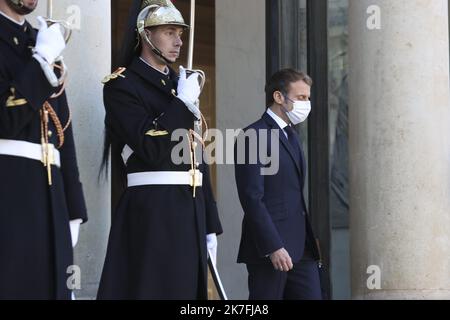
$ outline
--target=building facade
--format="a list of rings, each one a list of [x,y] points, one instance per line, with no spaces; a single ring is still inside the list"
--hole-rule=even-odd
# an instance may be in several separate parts
[[[315,230],[320,239],[324,260],[330,271],[330,282],[334,299],[450,298],[450,150],[449,45],[448,2],[443,0],[228,0],[198,0],[197,5],[197,28],[194,66],[206,71],[208,80],[201,103],[210,125],[221,130],[243,128],[260,117],[265,110],[264,86],[267,76],[279,68],[292,67],[308,71],[315,81],[312,97],[313,111],[308,122],[299,128],[307,155],[309,170],[307,196]],[[87,300],[95,297],[105,254],[111,215],[111,204],[117,200],[120,189],[114,179],[114,164],[109,181],[98,180],[103,134],[102,78],[112,71],[130,1],[90,0],[76,1],[60,0],[54,3],[54,17],[60,19],[72,19],[76,27],[65,57],[71,73],[67,91],[74,115],[74,126],[82,181],[84,185],[90,217],[89,223],[82,227],[80,242],[76,250],[76,261],[82,271],[82,287],[76,296]],[[218,266],[230,299],[247,299],[246,268],[236,263],[243,213],[238,200],[232,164],[214,167],[214,181],[217,200],[225,234],[219,238]],[[188,17],[189,0],[176,0],[175,5]],[[46,1],[41,1],[37,14],[45,14]]]

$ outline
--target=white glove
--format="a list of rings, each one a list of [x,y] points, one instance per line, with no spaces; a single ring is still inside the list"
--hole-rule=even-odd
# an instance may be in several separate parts
[[[70,230],[72,241],[72,245],[74,249],[76,245],[77,245],[79,236],[80,224],[81,226],[82,221],[81,219],[78,219],[70,221]]]
[[[199,75],[198,73],[194,73],[187,77],[186,72],[183,66],[180,66],[179,71],[179,79],[177,91],[178,93],[178,98],[183,101],[190,111],[199,119],[201,118],[201,114],[199,108],[197,104],[201,91],[199,81],[198,82]]]
[[[214,232],[213,234],[208,234],[206,237],[207,246],[208,254],[209,254],[211,259],[214,264],[215,265],[216,265],[217,257],[217,244],[218,246],[217,240],[217,236]]]
[[[62,51],[65,49],[66,45],[60,25],[56,23],[48,27],[46,22],[43,17],[39,16],[38,15],[37,19],[39,23],[39,31],[37,35],[36,45],[34,51],[40,56],[45,59],[48,64],[53,64],[57,58],[61,55]]]

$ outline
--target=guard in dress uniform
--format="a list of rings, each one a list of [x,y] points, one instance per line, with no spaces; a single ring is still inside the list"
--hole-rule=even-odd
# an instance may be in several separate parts
[[[189,163],[176,164],[172,159],[172,151],[179,141],[172,141],[172,133],[178,129],[184,129],[188,134],[194,127],[194,122],[201,118],[201,113],[196,103],[201,92],[197,74],[188,75],[182,68],[179,76],[168,66],[178,58],[182,46],[181,33],[188,28],[179,12],[171,2],[165,1],[135,1],[131,16],[130,29],[126,36],[132,41],[124,41],[124,65],[111,75],[105,78],[104,101],[106,112],[106,143],[105,154],[109,154],[109,145],[113,150],[120,150],[123,161],[123,172],[127,179],[127,186],[114,213],[107,253],[98,295],[98,299],[148,300],[180,300],[207,299],[207,249],[214,249],[217,245],[216,234],[223,233],[211,186],[209,170],[205,164]],[[202,145],[200,141],[191,142],[189,148]]]
[[[43,18],[39,17],[40,29],[36,30],[24,19],[25,15],[32,12],[37,5],[38,0],[0,0],[0,211],[0,299],[56,299],[71,300],[71,292],[67,285],[67,268],[73,264],[73,247],[77,241],[80,223],[87,221],[86,207],[79,178],[69,110],[63,87],[64,66],[60,63],[55,64],[66,44],[59,24],[48,25]]]

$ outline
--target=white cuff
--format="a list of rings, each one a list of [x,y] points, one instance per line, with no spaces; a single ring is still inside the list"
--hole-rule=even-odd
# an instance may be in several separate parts
[[[59,82],[56,75],[53,70],[52,66],[42,57],[36,53],[33,56],[39,63],[47,79],[51,85],[55,88],[59,86]]]
[[[77,245],[79,236],[79,232],[80,226],[82,222],[82,219],[77,219],[75,220],[71,220],[70,223],[70,231],[71,235],[72,243],[73,248]]]
[[[216,265],[217,257],[217,244],[218,246],[217,240],[217,236],[214,232],[213,234],[208,234],[206,237],[206,238],[208,253],[213,263]]]
[[[193,115],[199,120],[201,119],[201,114],[200,110],[198,106],[198,104],[187,101],[187,99],[185,99],[182,97],[178,97],[186,106]]]

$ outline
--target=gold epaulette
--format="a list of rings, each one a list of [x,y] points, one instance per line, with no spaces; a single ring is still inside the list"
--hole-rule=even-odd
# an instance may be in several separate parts
[[[107,76],[102,80],[102,84],[105,84],[114,79],[116,79],[119,77],[125,78],[124,74],[122,73],[126,71],[126,68],[122,67],[119,68],[111,74]]]

